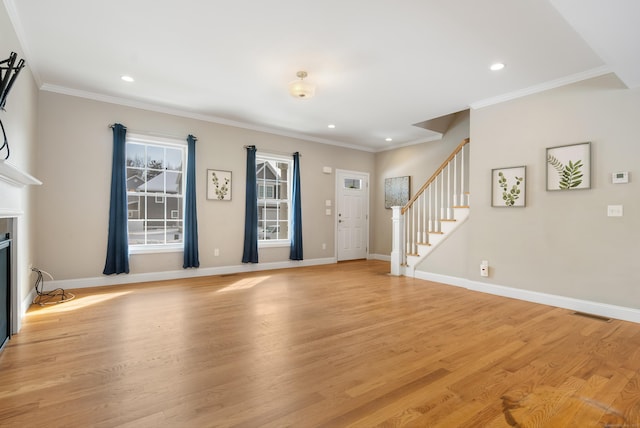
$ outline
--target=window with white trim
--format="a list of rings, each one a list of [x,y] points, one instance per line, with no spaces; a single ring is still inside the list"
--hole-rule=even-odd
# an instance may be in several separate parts
[[[126,145],[126,162],[128,217],[128,239],[130,252],[147,252],[183,250],[184,205],[186,160],[186,142],[176,141],[152,137],[128,135]]]
[[[256,160],[257,197],[258,213],[258,238],[260,246],[273,245],[289,245],[291,194],[290,190],[293,162],[292,158],[256,153]]]

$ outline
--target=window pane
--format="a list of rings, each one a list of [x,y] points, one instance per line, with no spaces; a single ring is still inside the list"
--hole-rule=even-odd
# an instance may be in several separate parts
[[[181,171],[183,162],[182,159],[182,154],[183,154],[182,150],[178,149],[171,148],[167,148],[166,151],[166,166],[165,164],[167,170]]]
[[[347,189],[352,189],[359,190],[361,189],[362,181],[359,179],[351,179],[348,178],[344,179],[344,188]]]
[[[127,168],[126,172],[127,174],[127,192],[133,192],[144,191],[145,183],[144,179],[145,173],[144,169],[138,168]]]
[[[127,197],[128,207],[128,219],[138,219],[142,218],[141,215],[141,197],[136,195],[130,195]]]
[[[146,244],[165,244],[165,221],[148,221],[146,231]]]
[[[168,171],[163,174],[166,175],[166,193],[170,194],[174,194],[181,195],[183,186],[182,187],[182,183],[183,173],[179,172]]]
[[[146,196],[146,219],[165,219],[165,198],[162,197],[158,198],[155,196]]]
[[[279,222],[278,223],[278,237],[275,239],[288,239],[288,221],[284,220]]]
[[[152,169],[160,170],[164,169],[164,147],[151,146],[147,146],[147,157],[146,164],[147,168]]]
[[[168,221],[166,229],[166,243],[181,243],[183,235],[182,222],[180,221]]]
[[[166,197],[166,201],[165,205],[166,211],[166,219],[170,220],[183,219],[183,207],[182,198],[172,197]]]
[[[131,221],[131,219],[128,223],[128,241],[129,245],[141,245],[145,244],[144,221]]]
[[[132,143],[127,143],[126,148],[126,167],[134,167],[141,168],[145,166],[145,146],[143,145]]]

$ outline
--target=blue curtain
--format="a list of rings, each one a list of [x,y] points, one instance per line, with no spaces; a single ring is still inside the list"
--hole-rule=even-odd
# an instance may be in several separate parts
[[[258,263],[258,235],[257,231],[258,221],[257,198],[256,161],[256,150],[255,146],[247,146],[246,181],[245,223],[244,238],[244,248],[243,252],[242,263]]]
[[[112,126],[113,132],[113,149],[110,203],[107,253],[105,266],[103,272],[105,275],[125,273],[129,273],[128,235],[127,226],[127,198],[126,175],[126,127],[120,124],[115,124]]]
[[[290,258],[292,260],[303,260],[302,220],[301,207],[300,174],[299,153],[297,152],[293,154],[293,172],[292,195],[292,218],[291,231]]]
[[[184,224],[184,255],[183,268],[195,268],[199,267],[198,239],[197,222],[196,191],[196,179],[195,166],[196,160],[195,145],[197,140],[192,134],[187,137],[188,147],[186,181],[185,207]]]

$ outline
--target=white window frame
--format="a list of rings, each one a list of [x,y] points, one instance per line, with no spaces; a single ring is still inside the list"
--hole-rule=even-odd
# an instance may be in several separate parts
[[[262,161],[269,161],[284,162],[288,164],[287,173],[287,199],[259,198],[259,190],[256,188],[256,195],[258,208],[259,212],[267,207],[260,205],[260,201],[268,200],[281,201],[286,200],[288,205],[287,227],[288,235],[286,239],[260,239],[260,234],[258,233],[258,248],[279,247],[286,247],[290,246],[290,240],[292,216],[292,182],[293,176],[292,172],[293,166],[293,158],[285,156],[267,153],[257,152],[256,155],[256,167]],[[268,184],[262,183],[265,189],[269,187],[273,188],[273,195],[275,196],[276,190],[274,186]],[[259,177],[257,179],[257,188],[261,186]]]
[[[149,145],[161,146],[181,149],[183,152],[183,163],[182,172],[183,176],[182,183],[182,211],[184,216],[185,209],[186,187],[187,155],[187,142],[175,139],[137,134],[128,134],[126,136],[126,143],[135,143]],[[159,244],[129,244],[129,254],[144,254],[174,252],[184,252],[184,242],[179,243]],[[185,219],[176,219],[181,220],[184,231]],[[158,195],[154,200],[158,201]],[[171,218],[166,220],[177,220]],[[129,225],[129,218],[126,224]],[[163,194],[162,199],[166,199]]]

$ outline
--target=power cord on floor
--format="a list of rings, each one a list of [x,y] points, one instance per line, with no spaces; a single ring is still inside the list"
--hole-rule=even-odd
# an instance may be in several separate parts
[[[42,306],[67,302],[74,299],[75,295],[66,291],[60,287],[48,292],[44,292],[44,279],[43,274],[45,274],[52,280],[54,280],[53,276],[47,272],[34,267],[30,269],[37,274],[37,278],[35,284],[36,297],[34,298],[33,303]]]

